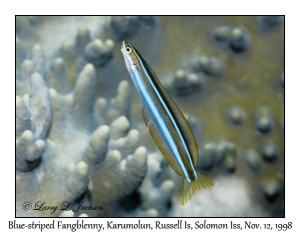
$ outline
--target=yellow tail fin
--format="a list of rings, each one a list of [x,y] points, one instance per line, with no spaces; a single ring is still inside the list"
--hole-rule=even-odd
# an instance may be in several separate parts
[[[197,173],[197,179],[195,179],[190,183],[189,184],[185,178],[184,179],[184,185],[182,195],[182,205],[184,205],[192,196],[196,191],[197,190],[204,188],[209,187],[214,185],[213,182],[208,179],[202,175],[198,172]]]

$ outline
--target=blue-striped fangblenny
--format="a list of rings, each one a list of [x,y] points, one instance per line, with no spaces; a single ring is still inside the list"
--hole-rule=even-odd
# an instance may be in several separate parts
[[[176,104],[164,88],[152,70],[136,49],[132,45],[125,41],[124,40],[121,50],[123,54],[127,68],[130,74],[143,103],[142,112],[145,123],[154,141],[166,159],[177,174],[184,177],[184,185],[182,195],[182,204],[184,205],[198,189],[205,188],[213,185],[213,183],[198,172],[195,168],[198,164],[199,158],[197,144],[193,133],[186,119]]]

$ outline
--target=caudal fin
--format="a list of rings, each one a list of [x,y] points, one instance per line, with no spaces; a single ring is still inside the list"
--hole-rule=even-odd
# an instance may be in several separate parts
[[[209,187],[214,185],[213,182],[208,179],[202,175],[198,172],[197,173],[198,178],[194,180],[190,183],[189,184],[185,178],[184,179],[184,185],[182,195],[182,205],[184,205],[192,196],[197,190],[204,188]]]

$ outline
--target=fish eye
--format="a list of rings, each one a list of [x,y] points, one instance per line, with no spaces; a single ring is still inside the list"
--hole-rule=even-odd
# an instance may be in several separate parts
[[[131,48],[127,46],[126,49],[127,52],[130,53],[132,52],[132,49]]]

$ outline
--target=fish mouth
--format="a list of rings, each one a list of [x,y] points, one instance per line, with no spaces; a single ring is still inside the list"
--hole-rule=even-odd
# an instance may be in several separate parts
[[[128,42],[124,40],[123,41],[123,42],[121,46],[121,51],[124,55],[125,49],[128,45]]]

